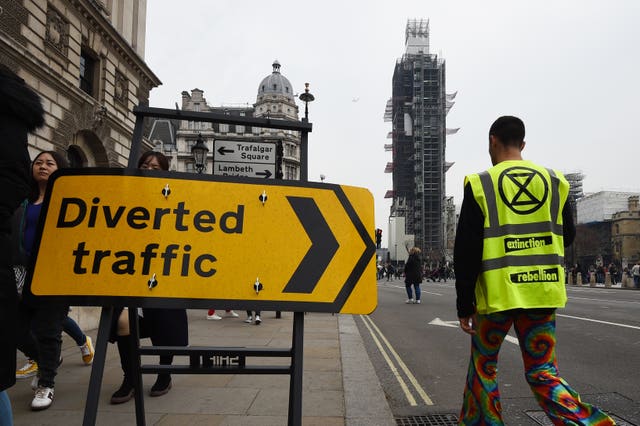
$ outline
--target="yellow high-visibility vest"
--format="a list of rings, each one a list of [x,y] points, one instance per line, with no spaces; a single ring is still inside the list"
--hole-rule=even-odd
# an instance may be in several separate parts
[[[477,280],[475,291],[477,312],[483,314],[518,308],[543,308],[564,307],[567,299],[564,283],[564,255],[562,210],[568,196],[569,184],[560,172],[541,167],[529,161],[503,161],[485,172],[466,176],[465,185],[470,182],[474,197],[484,216],[484,234],[481,272]]]

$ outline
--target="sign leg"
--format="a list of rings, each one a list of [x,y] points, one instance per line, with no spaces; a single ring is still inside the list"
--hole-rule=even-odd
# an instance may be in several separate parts
[[[304,312],[294,312],[292,346],[292,367],[290,379],[289,405],[288,418],[288,426],[298,426],[302,424],[301,420],[302,416],[302,396],[303,374],[303,344],[304,322]]]
[[[85,406],[83,422],[83,426],[92,426],[96,423],[98,403],[106,356],[106,351],[109,337],[111,322],[113,314],[113,307],[102,307],[95,350],[92,366],[88,391]]]
[[[129,313],[130,343],[129,349],[132,366],[132,378],[134,382],[134,393],[136,417],[136,426],[145,426],[143,386],[141,368],[140,343],[139,324],[138,320],[137,307],[133,306],[129,306],[128,309]]]

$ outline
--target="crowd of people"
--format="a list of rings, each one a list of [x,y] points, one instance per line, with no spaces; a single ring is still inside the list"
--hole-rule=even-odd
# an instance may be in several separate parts
[[[611,284],[615,285],[622,282],[623,274],[625,274],[633,279],[634,287],[640,289],[640,262],[630,265],[623,266],[612,262],[606,265],[600,261],[595,264],[591,264],[587,267],[583,267],[578,263],[567,269],[567,274],[571,274],[573,284],[577,282],[579,272],[583,283],[591,282],[591,277],[596,283],[605,284],[607,275],[611,276],[610,277]]]

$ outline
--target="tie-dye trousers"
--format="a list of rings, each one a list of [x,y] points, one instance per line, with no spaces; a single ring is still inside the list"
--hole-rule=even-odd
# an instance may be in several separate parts
[[[513,324],[518,338],[524,364],[526,379],[540,406],[555,425],[591,425],[595,426],[614,425],[614,421],[601,410],[580,400],[579,394],[568,385],[559,375],[556,362],[555,345],[555,310],[531,310],[519,309],[484,315],[476,314],[476,334],[472,336],[471,356],[459,422],[460,425],[503,425],[497,377],[497,364],[500,347],[508,331]]]

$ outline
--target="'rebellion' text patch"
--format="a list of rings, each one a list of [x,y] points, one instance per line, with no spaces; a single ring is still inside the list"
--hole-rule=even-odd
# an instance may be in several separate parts
[[[504,243],[505,253],[543,247],[552,244],[552,236],[545,236],[543,237],[515,238],[505,238]]]
[[[559,271],[557,267],[553,268],[543,269],[538,269],[527,271],[510,274],[510,278],[512,282],[517,284],[528,283],[556,282],[559,280]]]

